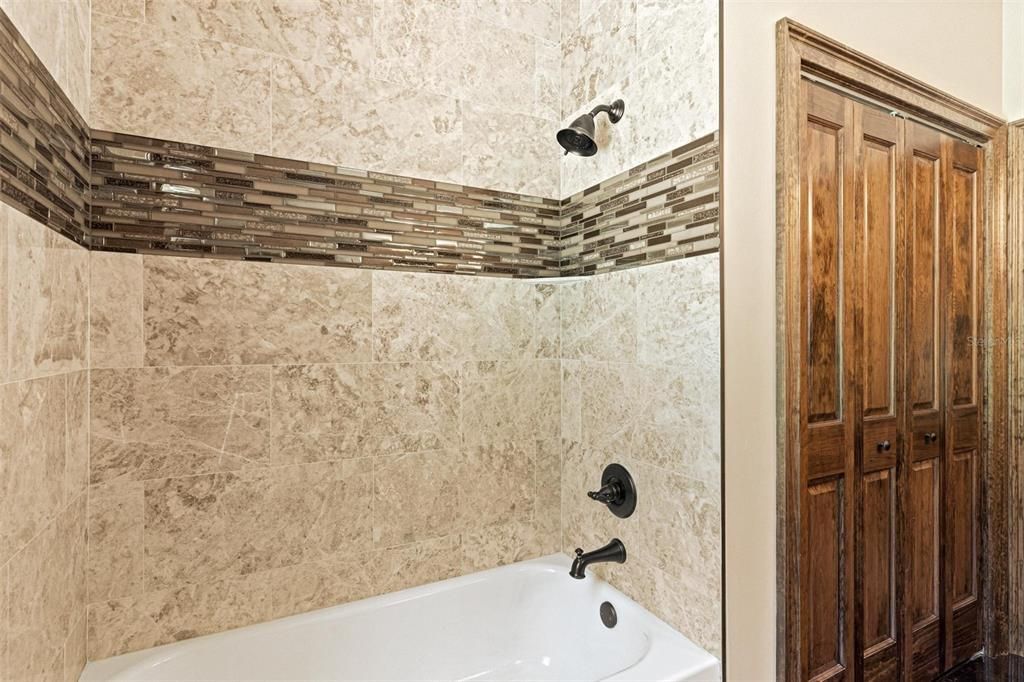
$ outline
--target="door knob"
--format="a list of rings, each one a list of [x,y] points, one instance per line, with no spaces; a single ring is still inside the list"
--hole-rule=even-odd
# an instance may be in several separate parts
[[[885,440],[877,444],[877,450],[880,452],[887,452],[891,450],[891,444],[889,440]]]
[[[933,443],[937,441],[938,436],[936,432],[929,432],[924,434],[925,443]]]

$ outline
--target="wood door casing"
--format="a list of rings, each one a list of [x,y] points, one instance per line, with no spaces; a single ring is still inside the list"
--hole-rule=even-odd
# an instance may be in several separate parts
[[[801,290],[799,387],[800,519],[801,678],[819,680],[929,679],[980,649],[981,384],[978,345],[981,293],[982,157],[978,149],[931,129],[875,109],[804,79],[800,99]]]

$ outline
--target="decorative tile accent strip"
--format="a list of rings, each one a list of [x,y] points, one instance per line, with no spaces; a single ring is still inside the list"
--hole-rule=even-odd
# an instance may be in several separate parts
[[[62,90],[4,12],[0,11],[0,199],[65,236],[81,244],[87,241],[89,170],[89,129]]]
[[[93,191],[92,237],[95,249],[188,253],[227,258],[524,277],[558,276],[559,272],[560,204],[553,200],[247,153],[93,130],[92,147]]]
[[[720,244],[719,234],[720,168],[718,135],[716,131],[581,192],[564,201],[562,206],[561,271],[562,276],[592,274],[717,251]]]
[[[92,236],[94,248],[155,253],[174,252],[215,257],[522,277],[544,277],[595,273],[718,250],[718,137],[713,133],[560,202],[554,200],[93,130]]]

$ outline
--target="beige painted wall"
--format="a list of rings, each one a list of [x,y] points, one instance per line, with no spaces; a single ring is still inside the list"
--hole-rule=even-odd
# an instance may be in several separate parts
[[[724,232],[724,322],[726,518],[727,668],[731,680],[770,680],[775,678],[776,611],[775,528],[776,499],[775,398],[775,39],[775,21],[788,16],[996,114],[1002,111],[1002,8],[999,2],[908,2],[897,0],[869,2],[746,2],[726,0],[724,7],[724,215],[728,225]]]
[[[1003,89],[1004,113],[1007,120],[1014,121],[1024,118],[1024,0],[1009,0],[1003,3]]]

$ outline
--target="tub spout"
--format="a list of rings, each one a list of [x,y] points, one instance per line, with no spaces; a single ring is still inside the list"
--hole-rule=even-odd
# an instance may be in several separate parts
[[[586,567],[591,564],[611,562],[623,564],[627,558],[625,546],[617,537],[606,545],[598,549],[585,553],[580,547],[575,550],[576,556],[570,570],[570,576],[576,579],[584,579]]]

